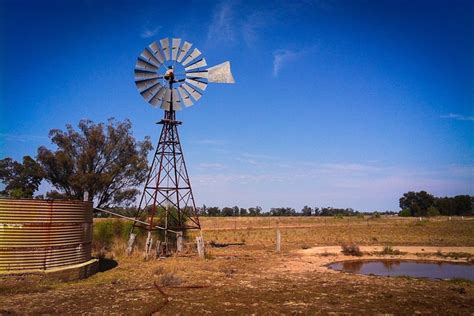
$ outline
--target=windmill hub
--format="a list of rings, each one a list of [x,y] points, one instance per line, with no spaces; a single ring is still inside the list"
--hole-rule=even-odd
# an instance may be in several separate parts
[[[144,210],[147,214],[148,230],[165,229],[165,243],[167,230],[181,231],[187,229],[196,228],[200,229],[200,225],[190,182],[178,133],[179,122],[175,118],[175,111],[192,105],[201,98],[209,83],[234,83],[229,61],[206,69],[208,63],[197,48],[192,49],[192,44],[177,38],[170,39],[165,38],[152,43],[142,51],[135,65],[135,82],[139,92],[146,101],[155,107],[159,107],[164,110],[164,119],[159,122],[163,125],[159,140],[140,202],[137,218]],[[165,213],[165,224],[156,221],[156,215],[162,220]]]
[[[164,79],[168,81],[171,85],[173,83],[174,79],[174,69],[170,66],[166,72],[165,71]]]

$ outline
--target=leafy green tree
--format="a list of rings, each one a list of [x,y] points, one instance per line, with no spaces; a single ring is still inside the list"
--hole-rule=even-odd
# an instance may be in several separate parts
[[[253,207],[249,208],[249,215],[252,216],[260,216],[261,214],[262,208],[259,206],[255,207]]]
[[[221,209],[220,211],[219,207],[209,207],[208,209],[207,207],[207,212],[208,216],[220,216],[221,214]]]
[[[247,216],[248,214],[248,213],[247,209],[243,208],[240,208],[240,216]]]
[[[313,209],[312,208],[308,206],[304,206],[302,210],[301,211],[303,216],[311,216],[313,212]]]
[[[320,208],[319,207],[315,207],[314,210],[314,215],[316,216],[320,216],[321,215]]]
[[[234,206],[233,209],[233,216],[239,216],[240,210],[240,208],[238,206]]]
[[[458,196],[453,197],[456,210],[456,215],[460,216],[461,215],[469,216],[474,215],[474,205],[473,200],[474,202],[474,197],[472,197],[468,195],[458,195]]]
[[[401,210],[398,215],[401,217],[410,217],[411,215],[410,209],[406,208],[402,210]]]
[[[441,215],[440,214],[439,210],[435,207],[434,206],[430,206],[427,211],[427,216],[432,217],[437,216]]]
[[[51,183],[64,197],[72,199],[82,199],[84,192],[88,192],[90,200],[96,201],[98,207],[110,207],[122,205],[126,206],[133,202],[139,192],[137,187],[145,181],[148,169],[147,154],[152,148],[151,142],[147,136],[142,142],[137,142],[131,133],[132,123],[128,120],[118,122],[111,118],[106,125],[102,123],[96,124],[89,120],[81,120],[76,131],[71,125],[67,125],[66,130],[52,129],[49,134],[51,141],[58,147],[54,151],[42,146],[38,150],[37,159],[45,171],[45,179]]]
[[[222,216],[234,216],[234,209],[229,207],[224,207],[221,212]]]
[[[401,197],[399,201],[399,205],[401,209],[409,209],[412,216],[427,216],[428,210],[429,207],[434,206],[435,198],[430,194],[425,191],[415,192],[411,191],[406,193]]]
[[[4,190],[0,191],[0,194],[15,198],[32,198],[35,191],[37,191],[40,184],[44,176],[43,170],[37,162],[29,156],[24,156],[22,164],[10,158],[7,158],[0,160],[0,180],[5,186]]]
[[[441,198],[436,198],[435,204],[436,208],[440,211],[441,215],[449,216],[453,216],[458,215],[456,202],[454,198],[450,197],[439,197]]]
[[[292,208],[288,207],[281,207],[279,208],[271,208],[270,213],[273,216],[294,216],[296,215],[296,211]]]

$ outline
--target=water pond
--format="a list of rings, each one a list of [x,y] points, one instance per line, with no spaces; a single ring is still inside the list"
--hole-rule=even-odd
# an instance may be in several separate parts
[[[358,260],[356,261],[349,261],[332,263],[328,267],[334,270],[367,275],[390,276],[402,276],[417,277],[433,279],[449,279],[460,278],[474,281],[474,265],[459,263],[446,262],[395,260]]]

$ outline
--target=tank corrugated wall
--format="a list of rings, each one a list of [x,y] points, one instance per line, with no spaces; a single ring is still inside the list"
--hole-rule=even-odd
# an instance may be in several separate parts
[[[92,233],[92,203],[79,201],[18,199],[0,199],[0,271],[37,270],[46,270],[85,262],[91,259]]]

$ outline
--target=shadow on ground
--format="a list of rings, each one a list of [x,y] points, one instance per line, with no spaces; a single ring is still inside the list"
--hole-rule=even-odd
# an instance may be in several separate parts
[[[104,272],[115,268],[118,266],[118,262],[114,260],[105,258],[100,258],[99,261],[99,267],[98,271],[100,272]]]

